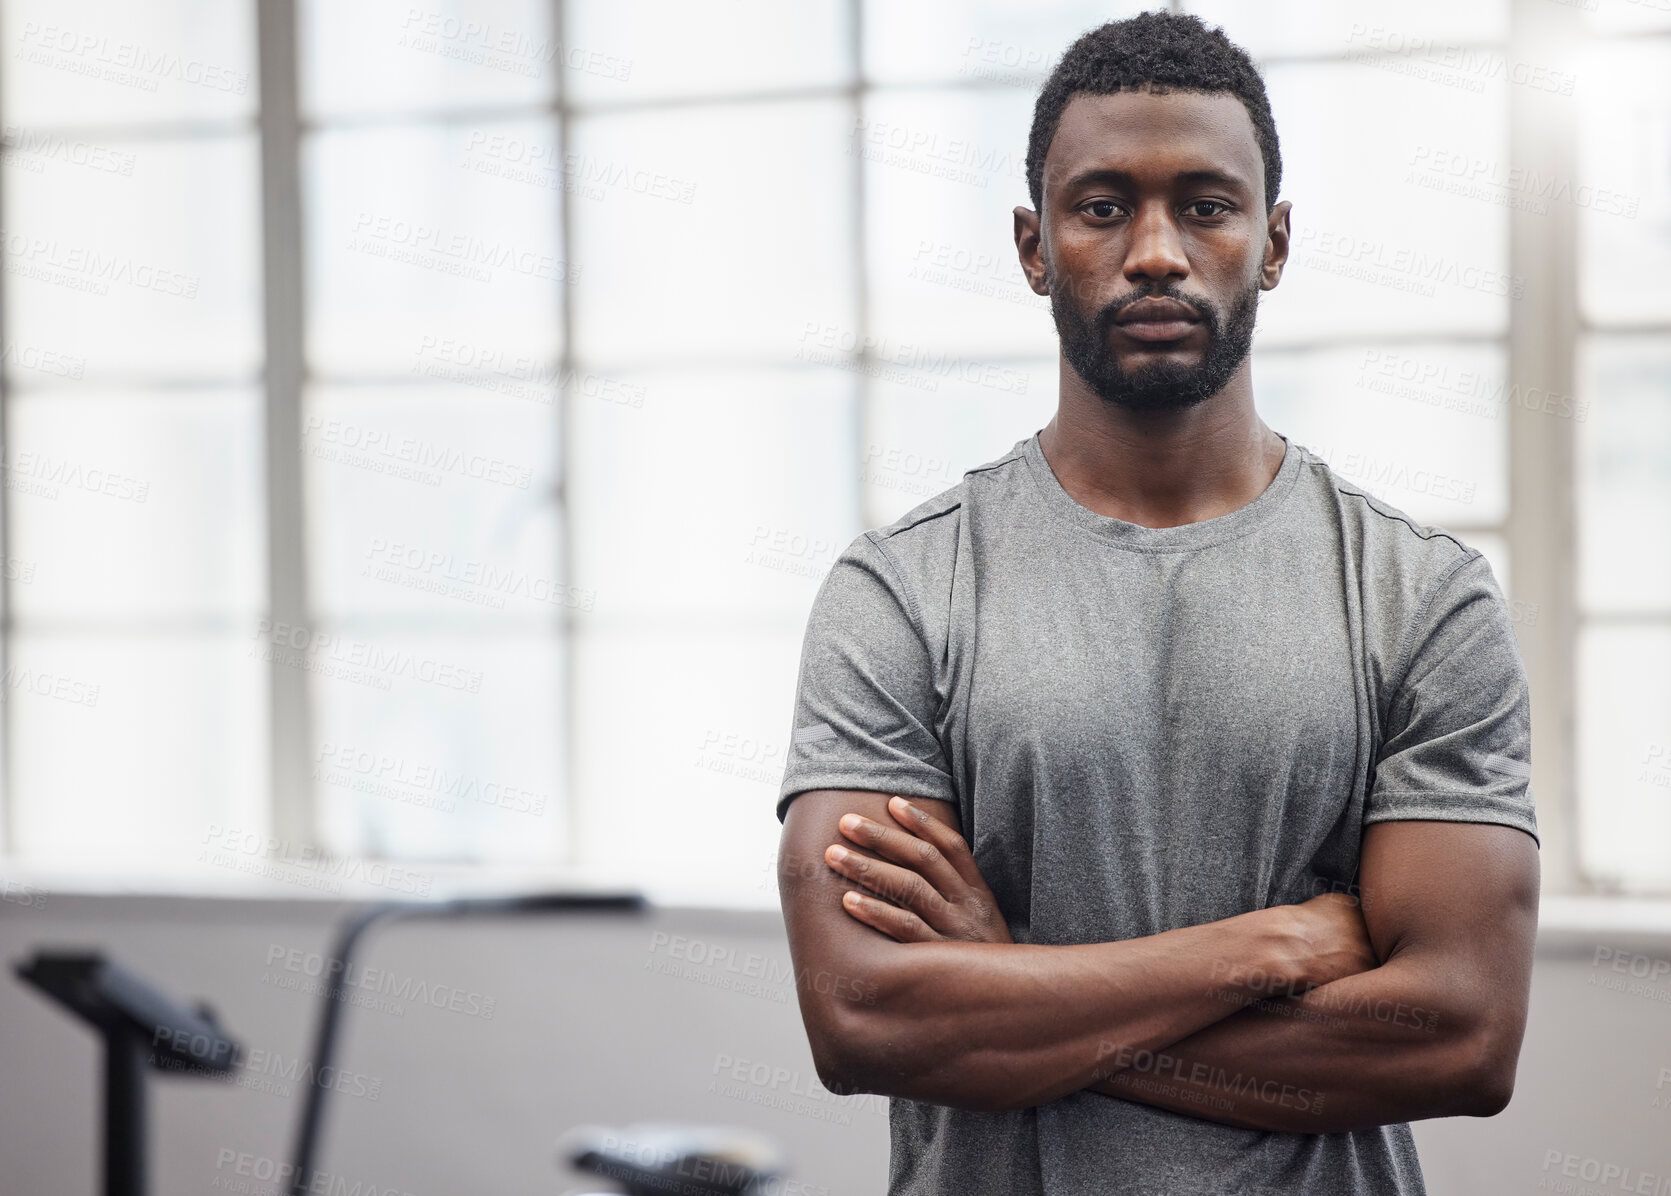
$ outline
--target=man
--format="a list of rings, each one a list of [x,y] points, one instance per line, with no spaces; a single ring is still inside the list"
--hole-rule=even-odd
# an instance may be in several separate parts
[[[1246,54],[1193,18],[1148,13],[1089,32],[1068,50],[1038,99],[1027,158],[1032,209],[1015,210],[1015,242],[1030,285],[1050,297],[1063,356],[1058,413],[1047,427],[892,524],[854,540],[823,583],[806,629],[789,761],[779,797],[781,890],[803,1014],[820,1076],[832,1089],[891,1095],[891,1193],[1408,1194],[1424,1191],[1409,1120],[1498,1113],[1509,1100],[1526,1014],[1538,886],[1527,689],[1502,593],[1479,552],[1356,489],[1256,415],[1248,356],[1259,293],[1278,284],[1291,242],[1276,133],[1262,82]]]

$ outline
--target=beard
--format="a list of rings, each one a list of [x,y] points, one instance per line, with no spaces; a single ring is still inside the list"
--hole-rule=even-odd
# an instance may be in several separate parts
[[[1091,391],[1107,402],[1135,411],[1160,411],[1182,409],[1201,402],[1222,391],[1250,352],[1260,292],[1258,274],[1225,311],[1207,300],[1178,293],[1173,287],[1146,286],[1109,303],[1091,318],[1066,295],[1069,288],[1059,288],[1047,269],[1051,310],[1065,359]],[[1154,296],[1182,301],[1198,314],[1208,342],[1199,363],[1190,365],[1171,360],[1157,360],[1129,371],[1121,367],[1108,339],[1118,314],[1133,302]]]

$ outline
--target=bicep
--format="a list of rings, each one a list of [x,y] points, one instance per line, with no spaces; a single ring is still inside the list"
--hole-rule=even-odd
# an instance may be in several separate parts
[[[1509,999],[1523,1017],[1531,967],[1538,911],[1539,865],[1536,842],[1521,830],[1498,824],[1436,821],[1387,821],[1366,827],[1362,848],[1360,880],[1363,917],[1377,956],[1384,964],[1398,958],[1427,970],[1436,980],[1497,1009]]]
[[[829,867],[824,858],[825,849],[838,843],[860,854],[878,858],[870,849],[858,846],[841,833],[838,823],[850,811],[885,825],[895,824],[886,806],[892,794],[860,790],[812,790],[796,796],[788,805],[781,834],[778,864],[779,890],[796,977],[824,977],[829,983],[804,986],[801,993],[803,1017],[814,1032],[825,1008],[818,998],[834,992],[862,991],[882,952],[899,944],[845,912],[841,898],[855,884]],[[912,796],[912,802],[937,819],[959,830],[958,810],[953,802]]]

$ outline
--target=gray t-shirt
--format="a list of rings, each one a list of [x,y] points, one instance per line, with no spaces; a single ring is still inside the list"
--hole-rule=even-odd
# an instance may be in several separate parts
[[[1529,778],[1529,697],[1507,607],[1486,559],[1449,533],[1419,523],[1349,484],[1292,439],[1273,483],[1246,507],[1206,521],[1156,530],[1098,514],[1072,500],[1055,477],[1034,435],[888,526],[854,539],[821,585],[805,633],[789,758],[776,809],[781,821],[794,794],[814,789],[869,790],[956,801],[965,835],[1018,943],[1071,944],[1131,939],[1307,898],[1355,879],[1365,825],[1395,819],[1501,823],[1537,836]],[[1182,1196],[1239,1193],[1422,1194],[1424,1186],[1408,1125],[1322,1135],[1248,1131],[1083,1090],[1035,1108],[984,1113],[895,1098],[891,1103],[891,1196],[1063,1196],[1082,1193]]]

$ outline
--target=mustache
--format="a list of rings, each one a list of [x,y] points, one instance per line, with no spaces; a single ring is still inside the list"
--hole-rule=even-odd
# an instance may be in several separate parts
[[[1136,302],[1150,298],[1165,298],[1179,303],[1189,308],[1206,327],[1209,335],[1216,334],[1220,324],[1217,311],[1210,305],[1197,298],[1177,293],[1175,286],[1143,288],[1111,301],[1099,310],[1093,324],[1098,338],[1105,338],[1122,312]]]

